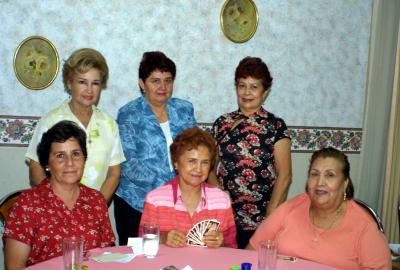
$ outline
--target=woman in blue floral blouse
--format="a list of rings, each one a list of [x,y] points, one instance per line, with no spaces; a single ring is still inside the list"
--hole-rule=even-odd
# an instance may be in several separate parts
[[[235,73],[235,84],[239,110],[220,116],[214,123],[212,131],[219,147],[219,157],[220,161],[215,173],[210,173],[209,182],[219,186],[230,194],[235,215],[235,220],[237,228],[237,240],[239,248],[245,248],[250,238],[262,221],[280,204],[285,201],[291,181],[291,153],[290,149],[291,143],[287,127],[284,121],[264,109],[262,105],[268,94],[272,83],[272,78],[267,66],[260,58],[247,57],[240,61]]]
[[[141,92],[141,96],[123,106],[118,113],[117,122],[119,127],[122,145],[126,160],[121,166],[122,170],[119,186],[114,197],[114,211],[117,231],[119,236],[119,245],[126,245],[128,237],[137,237],[145,197],[147,193],[161,186],[167,181],[175,177],[175,171],[171,163],[169,147],[175,137],[188,128],[196,126],[193,107],[190,102],[180,99],[171,97],[173,92],[173,85],[176,74],[176,67],[173,61],[161,52],[144,52],[139,68],[139,84]]]

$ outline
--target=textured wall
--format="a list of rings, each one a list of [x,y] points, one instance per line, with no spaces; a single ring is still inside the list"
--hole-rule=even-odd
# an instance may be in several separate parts
[[[220,31],[219,16],[223,0],[154,0],[150,1],[100,0],[49,0],[45,1],[27,0],[0,0],[0,22],[0,114],[9,115],[41,116],[68,96],[63,91],[60,75],[49,88],[39,91],[26,90],[16,79],[12,65],[14,50],[23,39],[32,35],[41,35],[51,40],[58,50],[61,59],[66,59],[73,50],[82,47],[93,47],[101,51],[107,58],[111,71],[108,89],[103,94],[99,107],[115,116],[119,107],[140,94],[137,85],[137,69],[142,53],[147,50],[162,50],[176,62],[178,70],[174,96],[185,98],[194,102],[198,122],[213,122],[220,114],[237,109],[233,85],[233,74],[238,61],[247,55],[260,56],[267,62],[274,78],[272,91],[265,105],[267,109],[284,118],[288,125],[307,126],[351,127],[358,128],[362,126],[362,121],[372,0],[255,0],[260,14],[259,27],[253,39],[243,44],[235,44],[227,40]]]

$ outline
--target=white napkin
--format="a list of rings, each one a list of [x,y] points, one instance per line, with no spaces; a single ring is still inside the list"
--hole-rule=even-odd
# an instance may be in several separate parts
[[[392,252],[398,255],[397,256],[393,256],[392,254],[392,260],[396,260],[396,259],[400,258],[400,244],[394,244],[390,243],[389,246]]]
[[[181,270],[194,270],[188,265],[186,266]]]
[[[92,258],[94,260],[101,263],[112,262],[116,262],[127,263],[131,261],[136,255],[136,254],[131,253],[127,254],[119,253],[104,252],[103,254]]]
[[[129,237],[128,240],[127,246],[132,248],[133,252],[135,255],[139,255],[143,254],[143,239],[140,237]]]

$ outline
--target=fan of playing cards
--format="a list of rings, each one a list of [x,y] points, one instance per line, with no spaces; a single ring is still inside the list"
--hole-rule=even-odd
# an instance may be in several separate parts
[[[188,233],[187,236],[187,243],[188,245],[197,246],[206,246],[203,240],[204,235],[209,231],[216,231],[219,229],[220,223],[218,220],[214,219],[210,219],[208,220],[203,220],[195,224]]]

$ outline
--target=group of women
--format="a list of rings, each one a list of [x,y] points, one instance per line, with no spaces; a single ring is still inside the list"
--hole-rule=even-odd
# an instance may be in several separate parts
[[[235,73],[235,86],[239,109],[221,116],[214,123],[211,135],[196,126],[193,107],[190,102],[172,97],[176,68],[174,62],[161,52],[144,52],[139,68],[139,85],[141,96],[125,105],[119,110],[116,122],[96,107],[102,89],[107,88],[108,68],[104,58],[97,50],[85,48],[75,51],[65,62],[63,68],[63,82],[70,99],[51,111],[39,121],[26,155],[29,162],[30,180],[35,187],[23,193],[14,207],[4,233],[6,269],[18,269],[60,255],[62,239],[69,236],[84,236],[86,249],[111,245],[115,241],[108,216],[107,205],[114,197],[114,213],[120,245],[125,245],[128,238],[141,234],[141,225],[148,222],[157,222],[160,227],[160,242],[173,247],[185,246],[188,240],[186,235],[193,225],[204,219],[217,219],[220,225],[218,230],[210,231],[204,236],[203,243],[209,247],[257,248],[258,242],[264,239],[278,240],[279,253],[308,259],[345,269],[390,269],[390,257],[385,237],[374,225],[374,221],[351,199],[354,191],[349,174],[350,166],[345,155],[334,148],[321,149],[313,155],[310,163],[306,192],[285,203],[292,177],[289,133],[284,121],[261,106],[271,90],[272,78],[266,64],[258,57],[247,57],[240,61]],[[342,249],[342,241],[351,243]]]

